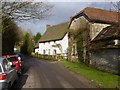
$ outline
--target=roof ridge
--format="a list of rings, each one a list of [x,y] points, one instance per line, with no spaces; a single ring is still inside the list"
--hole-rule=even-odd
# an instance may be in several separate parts
[[[54,26],[57,26],[62,24],[69,23],[69,21],[65,21],[67,22],[62,22],[58,24],[53,25],[50,27]]]
[[[64,23],[60,23],[56,25],[49,27],[50,28],[47,28],[51,30],[46,30],[45,33],[44,33],[39,41],[40,42],[46,42],[53,41],[60,40],[64,37],[67,32],[68,26],[67,26],[69,22],[62,22]]]
[[[101,8],[93,7],[87,7],[82,10],[90,9],[94,9],[101,10],[109,12],[113,12],[118,13],[117,11],[114,11]]]
[[[64,23],[69,23],[71,21],[65,21],[67,22],[62,22],[58,24],[52,25],[49,26],[48,29],[51,28],[55,27],[59,25],[66,24]],[[47,31],[47,30],[46,29],[46,31]]]
[[[71,20],[69,26],[70,26],[72,20],[74,20],[74,18],[77,18],[81,16],[85,16],[90,22],[103,23],[111,24],[112,23],[117,23],[118,21],[118,14],[119,12],[108,10],[100,8],[92,7],[87,7],[85,8],[78,13],[75,14],[75,15],[71,17]],[[102,12],[102,16],[101,14]]]
[[[92,7],[87,7],[85,8],[79,12],[74,15],[75,16],[79,14],[84,12],[89,9],[93,9],[105,11],[110,12],[118,13],[119,12],[108,10],[100,8]]]

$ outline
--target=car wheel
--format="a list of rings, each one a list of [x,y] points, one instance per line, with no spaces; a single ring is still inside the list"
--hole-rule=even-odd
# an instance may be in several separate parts
[[[19,77],[20,76],[22,75],[22,74],[21,70],[20,72],[17,73]]]

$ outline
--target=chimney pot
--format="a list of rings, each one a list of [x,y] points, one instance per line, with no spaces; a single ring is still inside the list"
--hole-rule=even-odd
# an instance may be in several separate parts
[[[47,24],[46,26],[46,30],[47,29],[52,25]]]

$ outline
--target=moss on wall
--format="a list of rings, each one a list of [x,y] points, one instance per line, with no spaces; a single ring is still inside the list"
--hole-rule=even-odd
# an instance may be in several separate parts
[[[72,62],[72,59],[76,59],[74,58],[73,57],[71,53],[72,53],[73,44],[76,45],[77,55],[76,57],[78,57],[78,61],[82,62],[83,63],[89,63],[89,57],[88,59],[89,55],[89,44],[90,40],[89,42],[90,38],[89,32],[90,30],[90,26],[88,22],[86,25],[86,28],[82,28],[78,30],[77,31],[76,33],[73,29],[73,32],[72,29],[70,33],[69,31],[69,52],[68,56],[69,54],[68,58],[69,56],[68,60],[69,58]],[[84,52],[85,51],[87,52]]]
[[[77,47],[78,60],[83,63],[84,62],[83,55],[83,38],[82,33],[79,33],[75,39]]]

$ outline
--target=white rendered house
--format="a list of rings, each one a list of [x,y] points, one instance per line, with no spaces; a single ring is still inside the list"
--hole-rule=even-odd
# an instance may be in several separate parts
[[[61,55],[66,57],[67,56],[68,48],[68,32],[67,34],[68,28],[68,22],[64,22],[66,23],[62,23],[54,26],[47,25],[46,27],[46,31],[41,38],[39,42],[39,54],[48,55]]]

